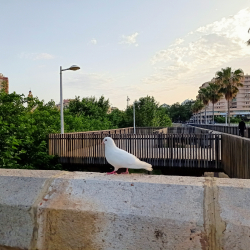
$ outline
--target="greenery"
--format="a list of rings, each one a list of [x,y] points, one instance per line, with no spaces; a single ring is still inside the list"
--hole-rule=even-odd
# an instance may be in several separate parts
[[[0,168],[19,168],[42,169],[62,169],[55,156],[48,155],[48,148],[47,141],[49,133],[60,133],[60,112],[53,101],[45,103],[37,98],[29,97],[15,93],[8,94],[1,90],[0,97]],[[110,112],[110,102],[102,96],[98,100],[94,97],[84,98],[77,97],[68,104],[70,105],[64,109],[65,132],[73,132],[103,130],[131,126],[133,125],[133,107],[131,106],[124,111],[116,109]],[[165,109],[160,107],[153,97],[148,96],[139,99],[140,103],[135,103],[136,126],[171,126],[171,120],[167,114]]]
[[[0,166],[4,168],[32,168],[36,167],[42,169],[59,169],[60,167],[56,162],[56,158],[47,154],[47,134],[57,132],[60,124],[60,118],[56,109],[51,107],[51,102],[45,105],[37,99],[26,98],[22,95],[19,95],[15,93],[9,94],[2,92],[0,94],[0,135],[1,139],[0,144]]]
[[[140,127],[159,127],[163,126],[164,127],[170,127],[172,124],[171,120],[168,115],[165,109],[161,107],[160,107],[159,103],[155,101],[154,97],[147,96],[147,97],[140,98],[139,101],[134,103],[135,107],[135,117],[136,125]],[[133,126],[133,107],[131,104],[131,106],[127,108],[125,113],[126,126]]]
[[[234,71],[229,67],[228,67],[224,69],[221,69],[221,71],[216,72],[216,77],[215,79],[216,83],[220,85],[220,92],[224,94],[226,99],[228,103],[228,121],[230,127],[230,106],[229,101],[233,99],[237,94],[239,90],[238,87],[242,87],[243,86],[242,81],[244,77],[244,72],[240,69],[238,69]]]
[[[205,106],[205,117],[206,115],[206,107],[210,101],[213,105],[213,124],[216,120],[221,122],[221,118],[214,118],[214,104],[218,102],[224,95],[228,103],[228,115],[229,113],[228,119],[229,127],[230,125],[230,102],[237,94],[239,90],[238,88],[243,86],[242,81],[244,78],[244,73],[240,68],[234,71],[229,67],[223,69],[222,67],[221,71],[216,72],[216,76],[210,84],[209,82],[209,86],[201,88],[198,92],[198,99],[194,103],[192,107],[193,113],[199,113]],[[203,106],[199,104],[199,101],[202,102]]]
[[[222,97],[223,95],[220,91],[220,85],[215,83],[211,82],[207,88],[207,93],[209,101],[211,101],[213,107],[212,114],[213,112],[213,116],[212,123],[214,124],[215,119],[214,116],[214,104],[218,102]]]
[[[188,100],[181,104],[177,102],[172,105],[165,108],[166,112],[169,116],[173,122],[185,122],[189,120],[191,118],[192,114],[192,106],[193,102],[192,100]]]
[[[198,114],[198,112],[202,110],[204,106],[203,102],[199,99],[196,99],[191,108],[193,113]],[[197,121],[198,123],[198,118]]]
[[[218,117],[215,117],[215,122],[220,123],[225,123],[225,117],[220,116],[216,116]],[[241,118],[239,117],[231,117],[231,123],[235,123],[238,124],[241,120]]]

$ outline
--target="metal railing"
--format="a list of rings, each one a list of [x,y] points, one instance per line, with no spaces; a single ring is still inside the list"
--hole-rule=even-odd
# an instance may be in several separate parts
[[[78,134],[76,135],[83,134],[133,134],[134,132],[134,128],[132,127],[128,127],[126,128],[122,128],[106,130],[88,131],[82,132],[78,132],[64,133],[67,134]],[[136,127],[136,134],[147,134],[158,133],[159,130],[165,128],[163,127]]]
[[[217,134],[166,134],[160,133],[144,134],[145,130],[144,129],[142,134],[105,133],[87,133],[65,134],[49,134],[49,153],[52,155],[58,155],[61,163],[74,164],[102,164],[108,164],[105,158],[104,145],[101,144],[104,137],[109,136],[114,139],[115,143],[119,148],[123,149],[136,156],[141,160],[148,162],[154,166],[207,168],[220,168],[221,152],[221,136]]]
[[[240,135],[239,132],[238,126],[228,126],[216,125],[212,125],[206,124],[208,125],[202,124],[189,124],[189,125],[201,128],[203,128],[220,132],[235,135]],[[250,138],[250,127],[246,127],[245,136],[245,137]]]

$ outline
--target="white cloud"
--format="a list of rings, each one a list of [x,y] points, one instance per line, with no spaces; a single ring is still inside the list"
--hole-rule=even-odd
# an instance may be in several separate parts
[[[122,38],[123,40],[119,43],[122,44],[127,44],[131,45],[132,44],[136,46],[137,48],[138,44],[136,41],[137,37],[139,34],[140,33],[136,32],[135,33],[129,36],[127,36],[123,35]]]
[[[182,39],[176,39],[173,45],[178,45],[184,42],[184,40]]]
[[[94,38],[89,42],[92,44],[96,45],[97,44],[97,40]]]
[[[46,60],[53,59],[56,57],[52,55],[47,53],[30,53],[22,52],[19,56],[20,58],[34,60]]]
[[[205,80],[211,80],[217,70],[223,67],[231,66],[231,62],[240,58],[244,58],[249,57],[250,53],[249,46],[246,46],[246,42],[249,38],[249,34],[247,32],[250,25],[249,17],[250,15],[250,8],[247,8],[240,11],[235,15],[231,16],[201,27],[194,31],[189,32],[186,37],[178,39],[171,45],[165,49],[161,50],[155,54],[151,60],[151,62],[154,68],[154,73],[143,80],[144,83],[153,84],[161,84],[165,86],[178,85],[196,84],[198,88],[203,82],[198,82],[200,79],[200,75],[208,78]],[[240,68],[241,64],[237,67]]]

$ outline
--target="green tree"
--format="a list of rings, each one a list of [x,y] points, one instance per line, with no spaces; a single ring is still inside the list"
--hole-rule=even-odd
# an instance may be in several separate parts
[[[228,68],[222,69],[216,73],[216,77],[215,80],[220,86],[220,92],[224,94],[226,99],[228,103],[228,123],[230,127],[230,100],[232,100],[237,94],[239,90],[238,87],[242,87],[243,86],[242,81],[244,78],[244,74],[243,70],[239,69],[232,71],[231,67],[226,67]]]
[[[60,122],[58,122],[58,126],[56,126],[56,118],[60,121],[59,110],[54,110],[55,114],[45,106],[43,107],[40,102],[36,99],[25,98],[23,95],[19,95],[15,93],[7,94],[1,91],[0,96],[0,167],[9,168],[29,168],[52,169],[58,169],[60,166],[56,164],[56,157],[48,155],[47,142],[47,137],[48,133],[58,132]],[[33,110],[34,106],[37,109]]]
[[[199,99],[196,99],[192,106],[192,111],[196,114],[200,113],[198,112],[202,110],[204,106],[203,102]],[[198,116],[197,118],[197,124],[198,122]],[[200,122],[201,124],[201,119]]]
[[[184,122],[190,119],[192,115],[192,110],[191,108],[193,101],[192,102],[191,100],[181,104],[177,102],[178,103],[175,103],[168,108],[167,109],[167,113],[168,111],[169,115],[173,122]]]
[[[122,128],[127,127],[126,111],[122,111],[118,109],[114,109],[114,111],[113,109],[109,115],[108,113],[108,118],[112,124],[113,127],[116,128]]]
[[[212,109],[213,117],[212,121],[214,125],[214,104],[218,102],[223,96],[224,95],[220,92],[221,86],[213,82],[210,82],[208,88],[207,86],[209,100],[212,102],[213,107]]]
[[[148,97],[143,97],[139,99],[139,101],[134,103],[135,107],[135,116],[136,126],[141,127],[150,127],[161,126],[165,126],[167,127],[172,125],[171,120],[167,114],[165,109],[159,106],[159,103],[153,98],[155,97],[146,96]],[[125,119],[124,119],[126,126],[133,126],[133,104],[126,109],[125,114]]]
[[[207,124],[207,119],[206,108],[209,102],[209,92],[207,88],[201,88],[198,92],[200,100],[201,100],[204,105],[205,111],[205,124]]]
[[[92,97],[82,98],[81,101],[79,96],[73,100],[69,102],[68,111],[72,114],[78,116],[82,115],[92,117],[98,118],[106,116],[110,107],[109,99],[105,100],[106,99],[102,96],[98,99],[94,98],[96,97]]]

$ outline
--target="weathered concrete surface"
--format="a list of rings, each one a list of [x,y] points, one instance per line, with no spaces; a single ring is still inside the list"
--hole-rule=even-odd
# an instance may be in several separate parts
[[[49,179],[61,173],[57,171],[48,171],[10,170],[0,169],[0,250],[3,245],[13,247],[17,247],[21,249],[28,249],[33,238],[36,224],[36,211],[33,207],[42,194],[43,189],[46,189],[46,184],[49,185]]]
[[[0,169],[0,250],[15,249],[63,250],[74,249],[103,249],[108,250],[115,249],[148,250],[155,249],[180,250],[184,249],[195,250],[208,250],[249,249],[250,241],[250,205],[250,181],[212,178],[179,177],[175,176],[129,175],[122,175],[108,176],[104,174],[92,173],[49,171],[11,170]]]
[[[223,233],[220,238],[220,242],[224,250],[235,249],[240,249],[244,250],[250,249],[250,180],[236,179],[219,179],[216,186],[217,190],[218,202],[218,207],[220,214],[221,221],[223,225],[224,229]]]

